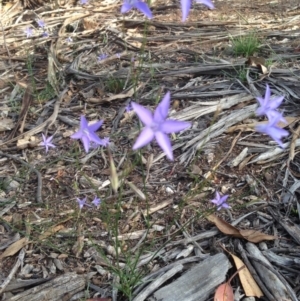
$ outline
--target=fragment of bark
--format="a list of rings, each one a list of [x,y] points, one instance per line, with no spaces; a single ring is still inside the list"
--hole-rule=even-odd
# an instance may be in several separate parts
[[[183,265],[176,265],[170,270],[164,274],[159,277],[154,281],[150,284],[141,292],[132,300],[134,301],[144,301],[150,294],[156,290],[164,283],[173,277],[174,275],[183,270]]]
[[[191,242],[210,238],[220,233],[219,232],[218,230],[209,230],[195,236],[186,238],[173,242],[170,243],[165,246],[167,247],[179,245],[183,245],[185,246],[191,243]]]
[[[190,257],[180,260],[179,260],[168,265],[163,267],[160,269],[148,275],[141,279],[140,283],[141,282],[142,284],[135,289],[133,293],[133,296],[136,296],[145,286],[148,282],[154,279],[155,279],[166,272],[174,267],[174,266],[179,265],[194,263],[198,262],[202,260],[202,258],[198,256],[193,256],[195,257]]]
[[[6,287],[3,291],[3,292],[7,292],[21,289],[23,288],[36,286],[36,285],[44,283],[52,279],[53,278],[49,278],[45,279],[41,278],[42,279],[32,279],[28,280],[16,279],[11,281]]]
[[[249,260],[244,249],[239,240],[236,241],[238,241],[237,245],[238,251],[239,251],[244,263],[245,263],[252,276],[255,280],[269,301],[271,301],[275,300],[273,295],[272,294],[261,280],[252,264]]]
[[[279,213],[274,211],[270,208],[268,208],[268,209],[270,213],[277,222],[293,237],[296,242],[300,245],[300,227],[293,222],[287,217],[282,217]]]
[[[154,299],[162,301],[172,301],[176,300],[193,301],[206,301],[208,297],[215,289],[218,285],[225,281],[227,272],[230,267],[230,263],[227,257],[222,253],[210,257],[199,263],[193,267],[176,280],[168,285],[160,289],[154,293]]]
[[[249,256],[249,259],[251,259],[255,261],[262,266],[267,267],[265,268],[270,269],[271,272],[274,273],[283,284],[286,288],[288,293],[291,298],[291,299],[288,300],[299,301],[294,291],[291,287],[288,282],[281,274],[281,273],[271,266],[265,263],[259,259],[255,257],[251,256]],[[291,268],[286,267],[286,269],[291,270],[292,273],[294,273],[298,274],[298,271]]]
[[[275,263],[276,265],[283,266],[287,266],[291,267],[300,268],[300,259],[296,258],[292,258],[280,256],[276,254],[270,250],[267,250],[262,252],[265,257],[271,262]]]
[[[257,261],[253,260],[252,263],[261,279],[262,279],[267,288],[271,291],[275,298],[275,300],[293,300],[289,294],[287,288],[277,276],[269,269],[272,267],[270,263],[263,255],[259,249],[255,245],[251,243],[247,243],[246,246],[247,251],[254,257],[258,259],[266,264],[266,266],[261,265]],[[267,266],[271,267],[269,268],[265,267]]]
[[[204,147],[212,138],[217,137],[224,133],[229,127],[237,123],[242,121],[252,115],[257,105],[250,105],[243,108],[239,110],[235,110],[235,111],[228,115],[224,115],[220,120],[205,130],[202,131],[201,134],[192,139],[186,143],[185,143],[183,148],[184,152],[180,157],[181,164],[187,165],[193,157],[197,150]],[[173,149],[178,145],[176,144]]]
[[[52,301],[63,301],[61,300],[68,301],[75,294],[83,290],[86,285],[87,281],[86,277],[83,275],[78,275],[75,273],[69,273],[58,277],[48,282],[25,291],[10,298],[5,301],[24,301],[22,300],[39,301],[43,300]]]

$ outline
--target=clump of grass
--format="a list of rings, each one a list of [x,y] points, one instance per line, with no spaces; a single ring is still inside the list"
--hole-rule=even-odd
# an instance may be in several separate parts
[[[233,73],[224,72],[224,75],[232,79],[239,79],[242,83],[246,83],[247,81],[247,68],[244,66],[242,66],[238,68],[234,68],[234,73],[232,72]]]
[[[125,85],[125,80],[119,79],[120,78],[111,77],[110,78],[109,77],[105,83],[105,87],[108,92],[113,93],[118,93],[122,92],[123,89]]]
[[[234,54],[238,56],[244,56],[246,57],[251,56],[256,52],[258,51],[260,44],[260,40],[257,35],[256,33],[248,33],[250,34],[243,35],[236,38],[231,38],[233,49]]]
[[[241,66],[237,71],[236,69],[237,74],[237,78],[242,82],[247,82],[247,70],[245,66]]]
[[[47,82],[45,88],[37,94],[37,97],[38,101],[43,102],[48,100],[56,96],[55,91],[49,82]]]

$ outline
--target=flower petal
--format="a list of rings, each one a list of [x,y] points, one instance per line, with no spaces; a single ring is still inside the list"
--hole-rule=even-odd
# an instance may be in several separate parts
[[[77,132],[76,132],[70,136],[70,138],[75,139],[81,139],[81,138],[83,135],[82,131],[80,130]]]
[[[80,129],[83,129],[88,127],[88,123],[85,117],[86,116],[81,115],[80,125]]]
[[[191,126],[191,123],[187,122],[180,121],[174,120],[166,120],[161,124],[161,128],[162,132],[167,133],[165,134],[175,133],[179,132]]]
[[[215,8],[213,4],[210,0],[196,0],[197,3],[201,3],[205,5],[211,9],[214,9]]]
[[[88,130],[91,131],[95,132],[96,131],[102,126],[103,122],[102,120],[99,121],[90,125],[88,125]]]
[[[122,5],[121,9],[121,13],[125,13],[129,11],[131,8],[132,10],[132,5],[126,2]]]
[[[285,96],[278,96],[280,97],[276,97],[270,100],[269,103],[269,108],[272,109],[277,109],[281,104]]]
[[[154,113],[154,120],[156,123],[160,123],[164,122],[168,115],[168,113],[170,105],[170,92],[167,92],[157,107]]]
[[[153,116],[151,112],[152,111],[150,111],[144,107],[134,102],[131,103],[132,107],[142,122],[145,126],[151,126],[153,122]]]
[[[133,151],[134,150],[138,149],[146,145],[152,141],[154,137],[154,133],[152,129],[148,127],[145,127],[141,132],[135,143],[133,147]]]
[[[166,155],[170,160],[173,160],[173,153],[171,144],[170,140],[168,136],[162,132],[159,131],[155,133],[155,135],[156,139],[159,145],[162,149]]]
[[[221,208],[230,209],[231,207],[229,204],[225,203],[224,203],[220,206]]]
[[[269,100],[271,95],[271,91],[269,86],[267,83],[266,85],[265,100],[267,103]]]
[[[275,110],[268,110],[266,113],[267,116],[269,120],[269,124],[276,125],[278,122],[282,122],[286,124],[288,123],[284,117],[283,117],[281,113]]]
[[[284,137],[285,137],[289,135],[289,132],[281,128],[274,126],[271,124],[267,124],[265,125],[260,125],[256,126],[256,130],[259,132],[264,133],[268,135],[275,141],[283,148],[284,146],[281,140],[283,136]]]
[[[150,19],[152,18],[152,13],[147,4],[143,2],[139,1],[138,2],[134,4],[134,7],[138,9],[140,11],[146,16]]]
[[[222,198],[221,196],[220,203],[221,204],[225,203],[227,199],[229,196],[230,195],[224,195]]]
[[[51,143],[47,143],[47,146],[50,147],[55,148],[56,146]]]
[[[182,22],[183,22],[187,19],[191,6],[191,0],[181,0],[181,4],[182,16]]]
[[[89,138],[87,136],[83,135],[81,139],[82,142],[85,150],[87,154],[89,152],[90,142]]]
[[[100,137],[98,137],[96,133],[92,132],[90,132],[89,138],[90,142],[93,142],[98,145],[103,145],[103,147],[105,143],[103,141]]]

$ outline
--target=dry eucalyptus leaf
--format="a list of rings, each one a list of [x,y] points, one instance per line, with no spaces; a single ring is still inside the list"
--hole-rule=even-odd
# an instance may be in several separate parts
[[[26,245],[28,244],[28,239],[29,238],[25,237],[21,239],[12,244],[1,254],[0,259],[0,260],[6,257],[11,256],[15,254],[20,250]]]
[[[240,238],[243,238],[238,229],[228,223],[222,219],[213,214],[207,216],[207,219],[215,224],[220,231],[225,234]]]
[[[262,57],[258,57],[250,56],[246,62],[249,66],[257,67],[261,69],[261,71],[263,74],[267,74],[268,72],[268,70],[266,66],[265,59]]]
[[[214,300],[215,301],[234,301],[234,297],[233,290],[230,284],[226,282],[218,287],[215,293]]]
[[[208,220],[214,223],[221,232],[227,235],[229,235],[240,238],[244,238],[250,242],[256,243],[260,242],[264,240],[271,240],[276,239],[276,237],[271,235],[265,234],[256,230],[251,229],[247,230],[240,230],[231,225],[222,219],[213,214],[207,217]]]
[[[133,96],[135,92],[135,89],[133,88],[131,89],[126,93],[121,93],[114,95],[113,95],[109,97],[104,101],[109,102],[113,100],[122,99],[129,98]]]
[[[239,277],[244,291],[246,296],[251,296],[259,298],[263,296],[263,294],[259,287],[252,276],[248,269],[244,264],[240,258],[230,253],[229,253],[232,257],[235,263],[237,270],[241,269],[239,272]],[[244,266],[242,270],[241,268]]]
[[[250,229],[248,230],[239,230],[240,233],[243,237],[244,238],[250,242],[255,243],[257,243],[266,240],[273,240],[278,238],[272,235],[265,234],[256,230]]]
[[[57,232],[65,228],[64,227],[63,225],[57,225],[52,227],[51,227],[42,234],[40,235],[38,239],[41,240],[45,239],[50,236],[51,236]]]

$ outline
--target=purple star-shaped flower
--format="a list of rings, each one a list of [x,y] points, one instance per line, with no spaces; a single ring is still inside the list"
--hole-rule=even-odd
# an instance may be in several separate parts
[[[266,84],[266,89],[265,96],[264,98],[260,97],[255,98],[259,101],[260,105],[260,106],[256,111],[256,115],[259,116],[265,115],[270,119],[272,119],[274,115],[276,115],[281,114],[275,110],[281,105],[281,104],[284,98],[284,96],[275,97],[271,99],[270,100],[271,92],[270,88],[268,84]]]
[[[132,111],[133,107],[132,109],[132,106],[130,102],[126,105],[125,109],[127,113],[128,112]]]
[[[66,40],[66,42],[70,43],[74,41],[73,40],[71,37],[68,37]]]
[[[105,59],[109,56],[106,54],[102,54],[97,57],[98,61],[100,61]]]
[[[217,206],[217,210],[220,210],[222,208],[228,209],[231,208],[226,202],[226,201],[229,196],[227,195],[225,195],[221,197],[219,193],[217,191],[216,194],[215,199],[211,200],[211,202],[215,204]]]
[[[98,137],[95,133],[101,126],[103,123],[103,121],[100,121],[93,124],[89,125],[85,117],[81,115],[80,127],[79,131],[70,136],[73,139],[81,139],[82,142],[84,146],[86,153],[88,153],[90,146],[91,143],[95,143],[97,145],[104,145],[104,144],[103,140]]]
[[[153,114],[152,112],[140,105],[132,101],[132,106],[134,110],[142,122],[145,126],[134,144],[133,149],[134,150],[141,148],[149,143],[155,138],[159,145],[165,153],[167,157],[171,160],[173,160],[173,155],[171,143],[169,138],[167,134],[179,132],[191,126],[191,123],[187,122],[180,121],[174,120],[166,120],[170,104],[170,92],[167,92]]]
[[[24,32],[25,33],[27,38],[32,37],[33,33],[33,29],[31,27],[27,27]]]
[[[80,4],[83,5],[88,4],[88,0],[80,0]]]
[[[43,32],[42,35],[42,37],[46,37],[45,38],[49,37],[49,33],[47,32]]]
[[[45,147],[46,149],[46,153],[48,152],[48,148],[50,147],[55,148],[56,146],[51,143],[51,142],[53,138],[53,136],[47,138],[43,135],[45,134],[42,134],[43,142],[40,143],[40,145]]]
[[[82,199],[76,198],[79,206],[80,210],[82,209],[85,204],[86,206],[86,202],[87,198],[85,196],[85,198],[81,200]]]
[[[267,124],[259,125],[256,126],[256,131],[263,133],[268,135],[279,144],[282,148],[284,147],[282,142],[281,139],[289,135],[289,132],[277,126],[278,122],[284,120],[286,124],[287,123],[286,121],[280,113],[273,115]]]
[[[46,25],[45,21],[41,19],[39,19],[38,18],[37,23],[39,26],[39,27],[44,28]]]
[[[101,201],[99,198],[98,199],[96,195],[94,199],[92,202],[92,204],[96,206],[97,207],[100,205]]]
[[[145,2],[138,0],[124,0],[124,2],[121,8],[121,13],[125,13],[132,9],[132,8],[136,8],[137,9],[150,19],[152,18],[152,13],[149,7]]]
[[[181,0],[182,18],[183,23],[187,18],[191,7],[192,1],[193,0]],[[211,0],[196,0],[196,2],[201,3],[207,6],[211,9],[214,9],[214,6]]]

